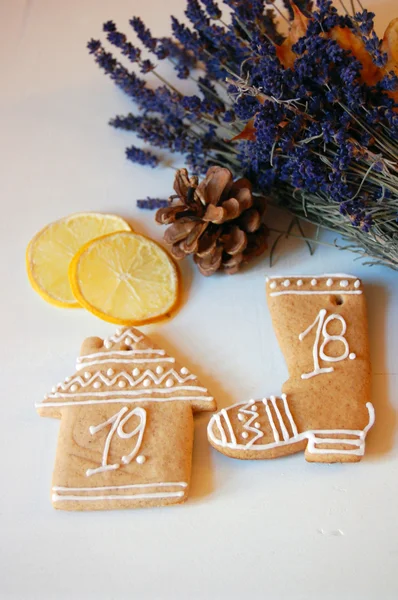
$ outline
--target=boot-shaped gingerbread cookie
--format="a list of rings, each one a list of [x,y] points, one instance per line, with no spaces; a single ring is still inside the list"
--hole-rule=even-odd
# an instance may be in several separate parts
[[[364,454],[366,434],[374,422],[374,410],[370,400],[370,367],[365,298],[361,281],[352,275],[332,275],[289,277],[273,277],[267,280],[266,289],[269,307],[278,341],[287,362],[289,377],[278,397],[272,396],[237,404],[214,415],[208,426],[209,441],[217,450],[230,457],[245,459],[257,459],[274,458],[304,450],[306,460],[314,462],[358,462]]]

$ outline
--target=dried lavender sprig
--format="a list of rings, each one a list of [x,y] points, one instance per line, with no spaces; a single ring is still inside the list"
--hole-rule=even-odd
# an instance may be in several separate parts
[[[164,208],[168,206],[169,203],[168,200],[163,199],[153,198],[148,197],[145,199],[138,199],[136,202],[138,208],[148,210],[156,210],[160,208]]]
[[[284,70],[276,54],[280,41],[275,43],[277,33],[268,35],[273,23],[266,24],[268,16],[261,0],[224,0],[232,9],[231,24],[212,25],[196,0],[187,0],[187,15],[194,26],[191,30],[174,19],[173,28],[180,42],[193,54],[202,60],[208,81],[222,83],[226,73],[243,74],[250,77],[250,83],[263,93],[263,103],[243,95],[238,98],[232,116],[223,108],[221,98],[216,113],[210,103],[198,110],[188,105],[181,115],[181,102],[170,95],[143,89],[137,79],[124,73],[108,54],[98,56],[99,65],[109,70],[114,81],[128,92],[132,91],[144,111],[143,119],[153,111],[177,135],[172,140],[170,150],[177,151],[177,139],[184,139],[188,166],[200,172],[209,164],[225,164],[238,175],[245,171],[259,189],[266,190],[271,184],[274,200],[288,207],[296,214],[302,212],[315,223],[331,227],[351,240],[376,260],[391,264],[397,244],[398,197],[394,163],[397,159],[398,117],[393,110],[393,102],[384,92],[382,83],[373,89],[359,83],[360,65],[353,57],[325,35],[335,27],[347,27],[355,32],[361,27],[373,46],[376,42],[371,21],[366,13],[354,18],[339,15],[328,0],[320,0],[306,33],[292,48],[297,56],[293,70]],[[255,119],[257,140],[237,143],[235,149],[229,148],[219,131],[218,125],[234,121],[231,127]],[[220,17],[219,11],[212,0],[202,1],[210,17]],[[139,25],[145,47],[154,46],[150,32]],[[384,90],[392,90],[395,84],[392,80],[385,83]],[[160,145],[166,147],[168,134],[164,132],[165,138],[159,138]],[[305,0],[295,3],[307,13]],[[188,71],[181,62],[180,73],[185,77]],[[330,64],[335,66],[332,74],[329,70]]]

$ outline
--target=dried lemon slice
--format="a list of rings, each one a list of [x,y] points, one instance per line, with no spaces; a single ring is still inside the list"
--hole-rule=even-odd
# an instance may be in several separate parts
[[[61,307],[76,308],[80,307],[71,290],[68,277],[68,269],[71,260],[78,250],[90,240],[115,231],[131,231],[130,225],[120,217],[114,215],[95,213],[77,213],[59,220],[48,225],[39,232],[29,243],[26,254],[26,261],[28,276],[32,286],[47,302]]]
[[[179,301],[179,278],[176,265],[166,251],[157,244],[144,236],[130,232],[119,232],[101,237],[86,244],[75,256],[70,264],[69,273],[70,284],[77,301],[89,311],[106,321],[118,324],[133,325],[148,323],[158,320],[174,309]]]

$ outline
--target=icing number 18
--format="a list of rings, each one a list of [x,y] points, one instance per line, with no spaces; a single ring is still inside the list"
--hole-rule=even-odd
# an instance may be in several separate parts
[[[329,373],[335,370],[333,367],[320,367],[319,360],[320,359],[326,362],[336,362],[344,360],[348,357],[353,360],[357,356],[353,353],[350,354],[347,340],[344,336],[346,332],[347,328],[346,322],[342,316],[338,314],[331,314],[325,319],[327,312],[325,309],[321,309],[313,323],[304,331],[298,335],[301,342],[313,328],[317,325],[315,339],[312,352],[313,356],[314,367],[313,371],[301,375],[301,379],[308,379],[314,376],[324,373]],[[338,356],[333,357],[325,354],[325,346],[332,341],[337,341],[342,343],[344,347],[344,352]],[[341,322],[341,332],[337,335],[330,335],[327,330],[328,324],[336,319]],[[319,347],[319,341],[322,334],[323,340]]]
[[[127,407],[123,407],[120,411],[110,417],[107,421],[103,422],[96,426],[90,426],[89,431],[93,435],[110,425],[110,429],[105,441],[102,459],[102,463],[100,467],[92,469],[87,469],[86,473],[87,477],[105,471],[118,469],[121,466],[120,463],[108,464],[108,456],[112,439],[115,433],[122,439],[129,439],[137,435],[136,444],[130,453],[121,457],[121,462],[126,465],[130,463],[137,454],[140,448],[146,424],[146,410],[138,406],[129,412]],[[138,425],[130,432],[125,432],[124,427],[128,421],[133,416],[137,416],[140,420]]]

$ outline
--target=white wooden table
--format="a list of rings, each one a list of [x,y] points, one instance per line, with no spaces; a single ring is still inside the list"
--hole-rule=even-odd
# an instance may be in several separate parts
[[[377,422],[368,439],[366,458],[359,465],[335,466],[306,464],[301,455],[269,462],[238,462],[212,451],[206,440],[206,414],[196,419],[192,491],[188,503],[178,508],[79,514],[55,512],[48,500],[59,422],[39,419],[33,407],[54,383],[70,372],[82,340],[88,335],[109,335],[114,328],[83,311],[63,311],[47,305],[30,288],[25,274],[24,253],[28,240],[43,225],[66,214],[86,210],[114,212],[130,218],[136,230],[160,239],[163,231],[154,224],[153,214],[136,210],[135,199],[149,195],[165,197],[171,192],[173,173],[170,169],[147,170],[124,161],[124,148],[134,139],[107,126],[109,117],[129,111],[130,103],[98,70],[84,48],[88,38],[100,36],[101,24],[110,17],[127,30],[129,17],[139,13],[157,35],[165,35],[169,31],[168,13],[183,14],[184,0],[69,0],[3,0],[0,4],[1,133],[0,140],[1,247],[2,381],[0,532],[0,598],[5,599],[174,599],[253,599],[391,600],[398,598],[398,444],[397,437],[398,275],[388,269],[363,267],[348,253],[321,246],[311,258],[302,242],[288,241],[280,248],[273,274],[347,272],[364,279],[368,301],[373,369],[373,397]],[[272,329],[263,284],[270,267],[266,259],[239,276],[203,279],[188,261],[184,266],[185,304],[175,320],[144,330],[196,372],[216,397],[220,407],[248,398],[278,392],[287,372]],[[368,6],[379,10],[378,24],[380,31],[397,12],[396,0],[372,0]]]

